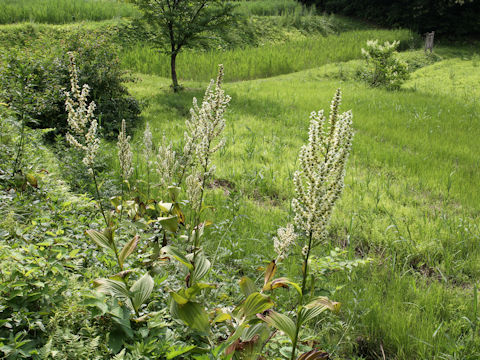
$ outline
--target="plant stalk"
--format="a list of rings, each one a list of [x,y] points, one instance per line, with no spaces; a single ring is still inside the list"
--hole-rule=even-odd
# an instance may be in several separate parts
[[[92,167],[91,172],[92,170],[92,176],[94,181],[95,189],[96,189],[97,201],[99,205],[100,210],[105,222],[106,226],[108,227],[109,225],[106,217],[105,214],[102,203],[101,202],[100,194],[99,190],[98,185],[95,174],[95,171]]]
[[[309,234],[309,239],[307,253],[304,258],[303,271],[303,275],[301,293],[299,297],[299,302],[297,307],[298,309],[297,314],[296,329],[294,338],[292,346],[291,360],[295,360],[295,357],[299,331],[302,323],[300,316],[301,316],[301,309],[303,305],[304,295],[306,291],[306,287],[308,275],[308,262],[310,254],[312,243],[313,234],[311,230]]]

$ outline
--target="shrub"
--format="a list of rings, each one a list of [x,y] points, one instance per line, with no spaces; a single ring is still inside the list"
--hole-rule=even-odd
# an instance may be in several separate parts
[[[367,63],[367,67],[363,75],[364,77],[371,86],[384,86],[390,89],[398,89],[404,81],[408,79],[408,65],[396,57],[396,50],[399,44],[399,41],[395,41],[391,43],[387,41],[382,45],[378,43],[378,40],[369,40],[365,49],[362,48],[362,53]]]
[[[137,121],[140,111],[137,101],[129,95],[125,87],[122,83],[127,80],[124,73],[121,69],[116,47],[110,43],[106,37],[101,37],[84,35],[80,37],[72,36],[54,46],[37,43],[28,50],[11,49],[0,54],[0,102],[5,102],[18,113],[25,112],[29,120],[29,125],[41,128],[55,128],[57,133],[65,133],[67,125],[67,117],[65,111],[65,90],[70,88],[68,66],[69,62],[66,52],[74,51],[81,66],[79,70],[79,80],[81,84],[87,83],[92,85],[91,99],[97,104],[96,114],[104,135],[113,138],[123,118],[130,123]],[[28,83],[23,79],[28,75]]]

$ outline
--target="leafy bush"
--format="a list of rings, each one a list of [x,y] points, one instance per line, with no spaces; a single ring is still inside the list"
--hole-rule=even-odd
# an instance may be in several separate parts
[[[398,89],[404,81],[408,79],[408,65],[404,62],[396,57],[396,50],[399,44],[399,41],[395,41],[391,43],[387,41],[382,45],[378,44],[378,40],[369,40],[365,49],[362,48],[362,53],[367,63],[367,67],[363,75],[366,81],[372,86],[384,86],[390,89]]]
[[[0,101],[7,103],[16,113],[25,113],[31,126],[43,128],[55,128],[57,133],[64,133],[66,129],[65,96],[65,89],[69,88],[68,58],[66,54],[69,50],[75,52],[77,58],[82,65],[79,71],[79,79],[81,84],[88,83],[94,89],[91,94],[91,98],[97,105],[96,114],[104,134],[109,137],[113,137],[123,117],[129,124],[136,121],[140,112],[138,104],[135,99],[129,96],[125,86],[121,83],[127,80],[124,73],[121,69],[115,46],[110,43],[106,37],[85,35],[78,37],[72,35],[55,46],[40,42],[33,48],[29,50],[21,49],[9,49],[0,55]]]

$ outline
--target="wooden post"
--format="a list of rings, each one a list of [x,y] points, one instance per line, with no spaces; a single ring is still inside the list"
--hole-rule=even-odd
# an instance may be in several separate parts
[[[433,30],[432,32],[426,33],[425,36],[425,54],[429,49],[431,54],[433,52],[434,36],[435,32]]]

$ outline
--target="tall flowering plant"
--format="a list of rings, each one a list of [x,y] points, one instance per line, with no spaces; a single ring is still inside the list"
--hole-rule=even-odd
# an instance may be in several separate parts
[[[108,225],[107,219],[101,202],[98,185],[94,168],[96,156],[99,149],[100,141],[97,134],[98,124],[94,114],[96,105],[93,101],[88,104],[88,98],[90,94],[90,87],[86,83],[80,88],[78,76],[78,70],[73,52],[69,52],[70,63],[69,66],[71,90],[65,93],[66,97],[65,106],[67,113],[67,119],[69,130],[66,135],[66,139],[69,144],[79,150],[83,155],[82,161],[94,181],[99,207],[106,224]]]
[[[274,239],[274,247],[278,255],[277,260],[272,262],[266,270],[264,290],[272,290],[278,287],[292,286],[297,290],[298,296],[296,315],[294,319],[286,315],[270,309],[266,313],[256,315],[268,324],[285,333],[290,339],[292,343],[291,360],[295,359],[299,333],[302,325],[311,320],[327,309],[336,310],[339,304],[324,297],[319,297],[312,299],[307,299],[309,292],[307,288],[309,273],[309,262],[312,249],[327,239],[327,229],[334,206],[340,195],[344,185],[345,167],[352,144],[353,135],[351,111],[339,114],[339,108],[341,101],[341,91],[337,90],[331,104],[328,119],[323,111],[311,112],[308,143],[301,148],[299,155],[299,169],[294,175],[295,197],[291,203],[295,214],[295,231],[293,225],[289,225],[285,228],[278,231],[278,235]],[[286,278],[274,279],[277,263],[286,256],[289,246],[296,241],[302,248],[302,285],[294,283]],[[321,352],[313,349],[311,352],[301,355],[299,359],[313,358],[321,358]]]

